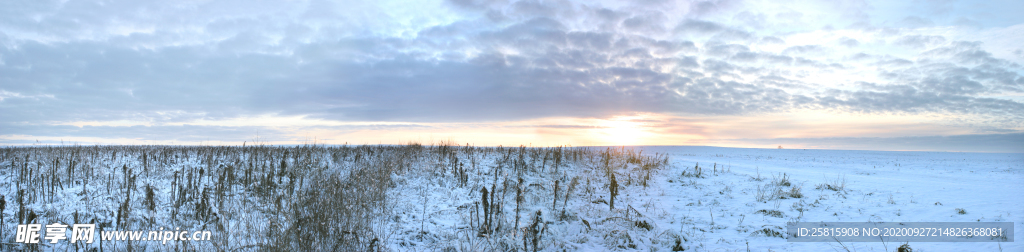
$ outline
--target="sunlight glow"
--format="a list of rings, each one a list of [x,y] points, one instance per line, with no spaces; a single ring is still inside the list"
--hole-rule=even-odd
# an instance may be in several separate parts
[[[604,120],[598,123],[601,128],[597,130],[597,139],[602,139],[606,145],[636,145],[642,143],[645,137],[651,134],[646,131],[646,124],[643,116],[617,116],[608,120]]]

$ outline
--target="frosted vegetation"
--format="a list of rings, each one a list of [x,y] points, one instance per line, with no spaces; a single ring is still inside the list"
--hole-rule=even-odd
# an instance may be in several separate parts
[[[581,250],[704,251],[828,250],[893,251],[902,244],[786,243],[784,226],[787,221],[1009,221],[1022,222],[1021,188],[1020,153],[969,157],[991,165],[969,170],[934,160],[947,158],[938,154],[909,153],[920,157],[887,156],[886,152],[861,152],[672,147],[477,147],[447,143],[433,145],[326,146],[313,144],[296,146],[251,145],[228,147],[190,146],[82,146],[8,147],[0,149],[0,192],[5,200],[0,238],[4,248],[52,250],[101,249],[108,251],[543,251]],[[213,231],[212,241],[175,241],[164,244],[150,241],[28,245],[13,243],[16,223],[94,223],[105,230],[155,230],[159,228]],[[987,190],[985,182],[999,177],[1014,187],[982,195],[988,202],[969,201],[974,190]],[[962,247],[1013,251],[1022,247],[995,242]],[[973,175],[964,181],[980,188],[953,188],[964,173]],[[941,187],[957,192],[944,195],[931,193]],[[911,185],[906,175],[930,186]],[[929,244],[920,244],[914,251],[927,250]]]

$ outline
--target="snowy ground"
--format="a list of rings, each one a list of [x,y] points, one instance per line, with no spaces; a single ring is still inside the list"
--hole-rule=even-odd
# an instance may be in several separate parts
[[[578,190],[569,201],[567,210],[574,218],[561,219],[544,211],[551,238],[545,248],[552,251],[571,250],[601,251],[610,250],[672,251],[677,237],[682,240],[680,247],[688,251],[854,251],[895,251],[899,244],[877,242],[867,243],[789,243],[784,238],[765,235],[764,229],[785,233],[786,222],[964,222],[987,221],[1013,222],[1019,231],[1024,218],[1024,159],[1022,154],[764,149],[701,147],[645,147],[636,149],[649,154],[657,153],[668,154],[670,165],[656,172],[646,188],[635,183],[621,183],[620,201],[612,211],[602,200],[607,199],[607,182],[598,174],[591,174],[597,164],[584,162],[562,175],[541,174],[527,179],[527,183],[537,184],[544,194],[550,194],[553,179],[592,178],[591,190]],[[403,210],[410,221],[400,225],[394,248],[401,250],[487,250],[504,240],[479,238],[466,231],[470,213],[464,210],[476,199],[471,189],[451,190],[448,185],[428,180],[408,181],[395,192],[405,196]],[[915,251],[1023,251],[1021,242],[993,243],[909,243]],[[539,196],[530,209],[548,211],[552,197]],[[770,196],[776,187],[787,194],[800,187],[800,198]],[[413,212],[428,214],[423,234]],[[843,190],[815,189],[822,184],[842,185],[846,181]],[[698,163],[703,173],[702,177],[684,176],[683,172],[693,173]],[[635,168],[618,169],[620,181]],[[634,225],[639,219],[653,226],[650,230]],[[773,185],[784,177],[788,178],[789,186]],[[759,188],[763,191],[765,200],[757,201]],[[963,208],[967,214],[958,214],[956,208]],[[426,187],[428,194],[415,193]],[[489,184],[485,176],[479,184]]]
[[[704,233],[703,243],[712,251],[722,247],[727,251],[746,249],[746,242],[750,242],[751,251],[830,251],[839,244],[802,243],[788,243],[782,238],[751,238],[746,230],[753,230],[765,225],[785,227],[785,222],[800,216],[799,208],[804,208],[802,222],[830,222],[963,222],[986,221],[1014,222],[1015,230],[1021,230],[1024,219],[1024,162],[1024,154],[856,151],[780,149],[750,149],[703,147],[646,147],[645,151],[669,153],[674,166],[656,183],[667,195],[638,199],[656,201],[658,207],[672,213],[668,225],[675,216],[688,216],[696,226],[710,225],[709,209],[715,216],[716,233]],[[764,202],[753,201],[757,185],[766,183],[781,172],[788,175],[793,185],[803,187],[804,198]],[[1013,243],[923,243],[909,244],[917,251],[1001,251],[1024,251],[1018,232]],[[709,162],[727,166],[732,172],[703,179],[685,179],[681,182],[670,175],[698,163],[705,167]],[[899,245],[875,243],[850,243],[848,249],[859,251],[892,251]],[[846,179],[846,193],[814,189],[817,184],[833,181],[838,177]],[[754,213],[762,209],[776,209],[786,214],[782,219]],[[696,200],[706,205],[700,208],[685,207]],[[751,181],[758,174],[769,178],[762,182]],[[957,214],[956,208],[963,208],[967,214]],[[719,195],[727,187],[732,191]]]
[[[896,251],[897,243],[792,243],[783,238],[786,222],[964,222],[991,221],[1012,222],[1019,231],[1024,218],[1024,154],[859,151],[690,147],[472,148],[464,146],[313,146],[289,147],[136,147],[4,148],[0,154],[0,193],[6,198],[0,242],[5,248],[26,249],[13,241],[19,206],[16,202],[17,188],[25,189],[24,210],[40,214],[35,223],[100,223],[117,230],[150,230],[160,227],[213,231],[213,241],[158,243],[154,242],[106,243],[107,250],[142,249],[152,251],[266,251],[351,249],[389,251],[675,251]],[[909,243],[915,251],[1024,251],[1020,241],[1011,243]],[[72,250],[84,248],[64,243],[39,247],[43,250]],[[117,219],[125,207],[124,221]],[[618,194],[612,202],[612,187]],[[484,200],[482,190],[490,192]]]

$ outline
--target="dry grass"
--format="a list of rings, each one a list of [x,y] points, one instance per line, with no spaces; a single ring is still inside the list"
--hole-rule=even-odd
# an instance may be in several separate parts
[[[830,190],[838,192],[845,192],[847,182],[846,181],[845,176],[840,176],[833,180],[826,179],[826,183],[818,184],[815,189],[820,190]]]
[[[0,195],[0,208],[14,209],[14,215],[4,215],[3,223],[49,223],[56,222],[96,223],[104,230],[148,230],[158,227],[179,227],[183,230],[211,230],[212,241],[170,241],[167,249],[186,251],[388,251],[396,232],[392,212],[398,202],[388,193],[399,185],[395,178],[427,178],[451,188],[464,188],[475,192],[488,191],[488,196],[474,194],[475,199],[484,199],[478,219],[471,221],[483,234],[462,232],[453,242],[475,250],[538,250],[553,246],[545,231],[551,221],[585,221],[567,207],[573,200],[589,204],[597,189],[615,183],[624,184],[611,187],[614,197],[619,186],[646,186],[652,172],[669,164],[666,155],[648,155],[625,148],[556,147],[552,148],[501,147],[485,148],[448,143],[426,146],[414,143],[396,146],[331,146],[312,144],[293,146],[268,146],[257,141],[240,146],[61,146],[0,148],[0,176],[13,183],[13,195]],[[113,251],[146,250],[146,243],[96,243],[89,245]],[[640,228],[649,228],[649,223],[640,220],[631,222]],[[11,225],[0,227],[0,234],[7,236]],[[532,186],[530,181],[545,180],[540,186]],[[583,176],[569,176],[565,174],[588,174]]]

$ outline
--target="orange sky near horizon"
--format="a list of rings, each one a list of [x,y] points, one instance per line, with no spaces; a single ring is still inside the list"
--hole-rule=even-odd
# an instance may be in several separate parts
[[[184,125],[238,127],[250,126],[266,128],[272,131],[252,132],[251,136],[238,139],[225,139],[189,142],[134,139],[75,137],[53,138],[22,136],[26,140],[87,144],[169,144],[192,145],[239,145],[256,141],[284,145],[309,143],[328,144],[402,144],[414,142],[424,144],[446,142],[479,146],[620,146],[661,145],[697,145],[756,148],[774,148],[783,143],[750,142],[745,139],[857,137],[877,137],[955,135],[973,133],[964,128],[940,123],[944,118],[940,115],[901,115],[842,113],[815,111],[802,111],[758,116],[715,116],[687,117],[648,113],[616,116],[608,118],[548,118],[503,122],[443,123],[390,122],[340,122],[299,117],[267,116],[216,121],[194,121],[189,123],[165,125],[127,122],[77,122],[69,124],[78,127],[115,126],[179,126]],[[822,148],[806,144],[785,144],[784,148]]]

